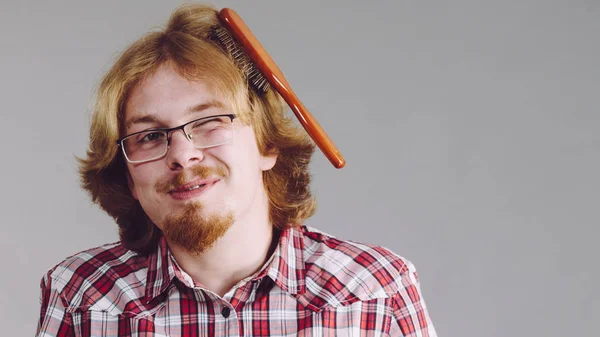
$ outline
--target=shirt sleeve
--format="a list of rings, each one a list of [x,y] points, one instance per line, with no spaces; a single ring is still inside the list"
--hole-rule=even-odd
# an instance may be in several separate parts
[[[399,292],[391,298],[392,308],[392,316],[389,333],[390,337],[437,337],[437,333],[434,327],[424,301],[421,291],[417,273],[414,266],[408,262],[408,269],[400,281],[402,286]]]
[[[49,275],[45,275],[41,282],[40,289],[41,287],[40,301],[41,305],[40,316],[35,337],[75,337],[71,314],[66,311],[66,306],[59,292],[52,285],[52,280]]]

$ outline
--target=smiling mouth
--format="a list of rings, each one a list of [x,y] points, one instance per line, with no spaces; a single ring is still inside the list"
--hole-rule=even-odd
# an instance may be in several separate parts
[[[177,200],[185,200],[193,198],[202,194],[216,184],[221,179],[217,179],[212,181],[207,181],[199,183],[193,183],[182,186],[168,192],[171,197]]]
[[[190,186],[190,187],[185,189],[181,189],[180,191],[184,191],[185,192],[195,190],[199,188],[201,188],[207,185],[208,184],[205,183],[197,185]],[[173,192],[177,192],[179,191],[175,191]]]

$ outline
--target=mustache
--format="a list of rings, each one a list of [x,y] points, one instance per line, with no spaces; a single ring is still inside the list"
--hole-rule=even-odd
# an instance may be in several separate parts
[[[157,192],[162,193],[167,193],[172,190],[178,188],[183,185],[191,181],[192,179],[197,178],[206,179],[212,176],[223,178],[227,176],[227,169],[222,165],[218,165],[214,167],[210,166],[198,165],[192,168],[188,171],[183,171],[171,179],[163,182],[158,183],[156,187]]]

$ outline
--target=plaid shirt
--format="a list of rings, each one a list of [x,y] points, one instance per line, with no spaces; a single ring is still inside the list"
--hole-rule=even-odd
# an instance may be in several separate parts
[[[49,271],[41,281],[41,313],[36,336],[191,336],[437,336],[422,298],[416,271],[412,263],[383,248],[341,240],[307,227],[284,230],[273,255],[261,271],[241,281],[222,297],[195,285],[191,277],[178,267],[163,237],[154,253],[143,257],[117,243],[102,246],[74,255]]]

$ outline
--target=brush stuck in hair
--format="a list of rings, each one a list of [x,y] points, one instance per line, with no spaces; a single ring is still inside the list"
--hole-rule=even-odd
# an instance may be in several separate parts
[[[213,26],[209,37],[211,40],[219,42],[223,48],[236,65],[242,72],[249,83],[253,86],[260,92],[266,93],[270,88],[270,84],[260,71],[250,59],[228,31],[228,30],[220,26]]]

